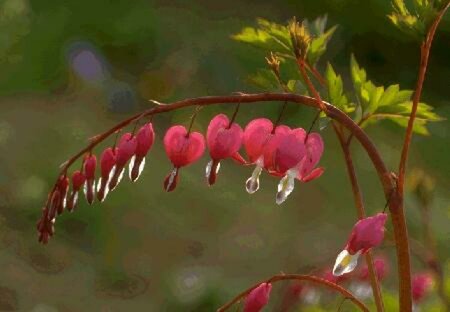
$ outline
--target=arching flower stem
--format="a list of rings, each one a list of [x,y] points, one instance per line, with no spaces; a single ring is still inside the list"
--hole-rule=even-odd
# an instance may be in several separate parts
[[[219,308],[216,312],[223,312],[228,310],[232,306],[236,303],[245,298],[253,289],[257,287],[262,283],[270,283],[272,284],[276,282],[290,280],[301,281],[305,281],[320,285],[340,293],[345,297],[352,301],[361,311],[369,311],[365,304],[358,299],[350,292],[346,289],[339,285],[322,278],[310,275],[288,274],[278,274],[280,275],[275,275],[268,279],[264,281],[258,283],[240,293],[226,304]]]

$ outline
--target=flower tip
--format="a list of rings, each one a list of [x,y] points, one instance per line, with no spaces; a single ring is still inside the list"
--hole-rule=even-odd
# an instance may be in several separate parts
[[[179,168],[174,168],[166,177],[164,181],[164,190],[167,192],[169,192],[174,191],[178,183],[179,177]]]
[[[357,265],[359,256],[361,253],[360,251],[353,255],[349,253],[345,248],[337,257],[332,272],[334,276],[340,276],[344,274],[352,272],[355,269]]]
[[[250,194],[252,194],[259,190],[259,179],[253,179],[251,176],[246,182],[246,191]]]

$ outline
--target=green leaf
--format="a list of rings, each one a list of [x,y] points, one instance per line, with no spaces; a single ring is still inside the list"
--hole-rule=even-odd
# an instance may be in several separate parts
[[[364,123],[363,127],[374,121],[383,119],[390,120],[394,122],[403,127],[407,126],[411,111],[412,107],[412,101],[396,103],[395,104],[381,107],[366,120],[370,123]],[[433,122],[445,120],[433,111],[433,107],[424,103],[419,103],[417,110],[414,124],[413,131],[419,134],[425,135],[429,135],[429,131],[426,127],[429,122]]]
[[[328,89],[328,98],[330,103],[347,113],[351,112],[355,110],[354,104],[350,103],[347,98],[344,94],[343,83],[341,76],[337,75],[334,70],[331,64],[328,63],[325,74],[325,78],[327,83]]]
[[[423,38],[427,30],[445,4],[447,2],[440,0],[413,0],[414,9],[409,11],[403,0],[392,0],[393,12],[387,16],[397,28],[398,27],[403,32],[411,34],[416,37]]]
[[[350,65],[351,75],[355,90],[360,89],[362,84],[365,83],[367,78],[365,70],[359,66],[353,54],[351,56]]]
[[[292,49],[289,34],[287,27],[259,18],[257,21],[259,27],[257,28],[247,27],[243,29],[238,33],[232,36],[233,39],[239,41],[251,44],[257,47],[268,51],[284,53],[291,53]]]
[[[400,85],[396,84],[388,87],[384,92],[380,99],[379,98],[378,106],[385,106],[393,104],[396,100],[396,98],[399,92],[399,86]]]
[[[278,81],[276,77],[272,71],[267,69],[260,69],[254,74],[252,74],[248,76],[247,81],[251,84],[257,87],[267,91],[273,91],[275,90],[280,91],[280,87]]]
[[[325,53],[327,46],[327,44],[331,38],[337,28],[337,24],[324,33],[319,35],[318,36],[313,38],[310,44],[307,54],[307,58],[308,62],[312,65],[316,64],[320,57]]]

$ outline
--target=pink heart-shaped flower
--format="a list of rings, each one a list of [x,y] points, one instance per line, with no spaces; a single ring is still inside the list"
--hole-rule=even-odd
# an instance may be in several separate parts
[[[225,159],[234,155],[240,148],[242,143],[243,131],[239,125],[235,123],[229,124],[230,122],[227,116],[223,114],[219,114],[212,119],[208,127],[206,139],[210,155],[213,160]]]
[[[205,140],[202,134],[198,132],[192,132],[187,135],[187,131],[185,127],[180,125],[177,125],[170,128],[166,133],[164,139],[164,145],[167,155],[175,167],[179,168],[195,162],[203,155],[205,148]]]

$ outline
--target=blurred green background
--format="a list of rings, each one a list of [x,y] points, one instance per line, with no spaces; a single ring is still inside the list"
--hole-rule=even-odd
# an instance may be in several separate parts
[[[55,1],[0,0],[0,311],[213,311],[247,286],[279,272],[294,273],[317,272],[332,265],[356,219],[356,214],[342,156],[334,133],[329,128],[323,132],[326,148],[321,163],[326,169],[325,175],[313,182],[299,185],[282,207],[275,204],[276,179],[263,174],[261,190],[250,197],[243,185],[252,169],[235,165],[231,160],[223,162],[217,185],[209,189],[203,177],[208,157],[181,171],[181,182],[174,193],[163,192],[162,182],[171,167],[160,144],[165,130],[173,123],[188,124],[192,108],[154,117],[158,139],[147,159],[147,166],[135,185],[125,179],[103,204],[88,205],[81,199],[77,213],[61,215],[56,224],[56,235],[47,246],[38,245],[35,226],[48,191],[54,182],[60,163],[87,144],[87,139],[136,112],[151,107],[150,98],[166,102],[193,96],[227,94],[236,91],[258,91],[247,83],[246,76],[265,65],[263,53],[247,45],[231,40],[229,36],[261,17],[284,24],[292,16],[311,19],[328,13],[329,24],[340,24],[318,69],[323,69],[328,59],[348,82],[349,55],[353,52],[374,83],[386,85],[396,83],[407,90],[414,87],[419,57],[419,43],[404,36],[389,23],[390,2],[386,0],[358,1],[354,0],[236,1],[67,0]],[[409,165],[423,170],[435,180],[432,205],[432,226],[438,245],[439,256],[449,277],[450,261],[449,199],[450,179],[449,146],[450,124],[446,121],[430,124],[431,137],[415,136]],[[433,47],[423,97],[442,117],[450,118],[450,15],[443,19]],[[358,145],[354,143],[353,150],[368,213],[380,212],[385,204],[379,183],[369,160]],[[388,121],[367,129],[391,169],[395,170],[398,162],[404,130]],[[396,273],[393,244],[389,239],[376,252],[391,258],[391,275],[382,283],[388,311],[395,311]],[[276,118],[280,103],[264,103],[243,107],[236,120],[242,125],[257,117]],[[423,240],[419,204],[414,194],[408,192],[406,211],[410,235],[419,242]],[[290,105],[284,123],[308,128],[315,113],[309,109]],[[196,120],[194,129],[205,132],[210,118],[219,112],[232,113],[233,107],[220,105],[203,109]],[[297,305],[292,311],[319,311],[336,310],[341,298],[324,292],[321,306]],[[274,287],[269,310],[278,311],[285,287],[280,284]],[[444,311],[438,296],[434,293],[423,303],[424,311]],[[427,269],[413,256],[414,272]],[[347,301],[341,310],[352,311],[353,307]],[[389,223],[387,237],[393,236]]]

